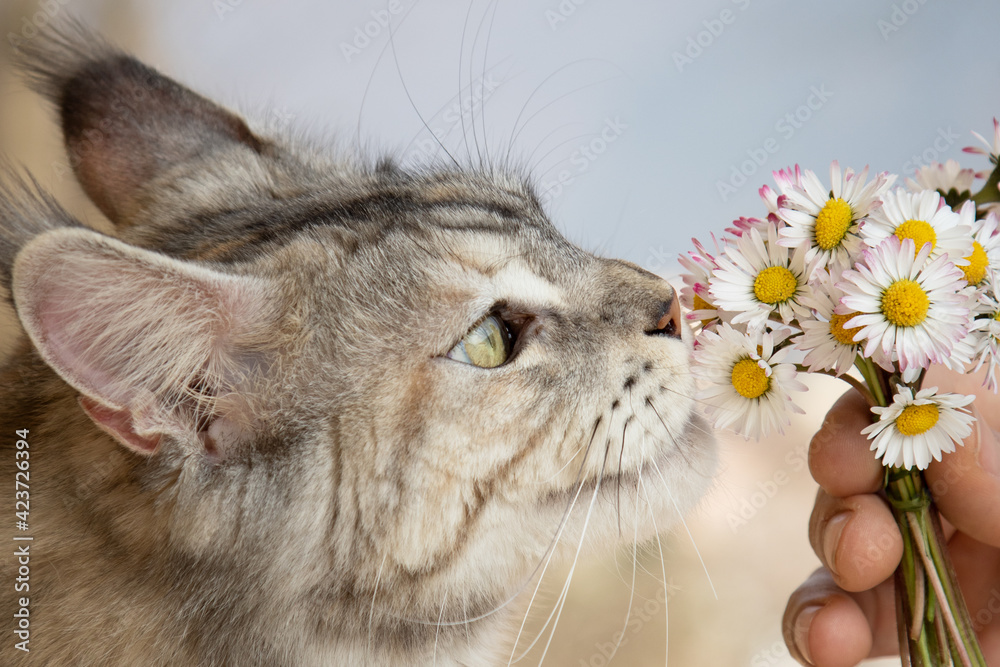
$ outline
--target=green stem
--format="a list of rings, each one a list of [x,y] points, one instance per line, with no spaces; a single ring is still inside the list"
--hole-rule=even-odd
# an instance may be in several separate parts
[[[1000,201],[1000,190],[998,190],[998,183],[1000,183],[1000,164],[993,169],[993,170],[981,190],[971,197],[971,200],[975,202],[977,207],[987,203]]]
[[[859,354],[855,361],[855,366],[857,367],[866,383],[875,402],[869,401],[870,405],[876,405],[884,407],[888,405],[885,398],[879,373],[874,364],[871,360],[864,357]]]
[[[904,552],[896,576],[900,623],[907,625],[907,632],[901,634],[901,655],[905,665],[916,667],[959,665],[963,667],[985,667],[986,663],[972,627],[972,623],[949,561],[931,497],[919,470],[890,467],[886,469],[885,492],[903,536]]]
[[[941,608],[941,613],[946,627],[950,635],[955,641],[955,648],[960,657],[963,667],[971,667],[971,661],[965,648],[962,643],[965,638],[959,629],[954,615],[951,611],[950,605],[955,602],[953,593],[949,596],[945,591],[945,586],[940,575],[940,564],[935,562],[930,556],[927,543],[934,541],[928,533],[926,525],[922,525],[927,516],[925,510],[919,513],[911,511],[906,513],[906,518],[910,525],[912,533],[916,536],[915,545],[927,575],[928,582],[931,586],[937,600],[945,603]]]

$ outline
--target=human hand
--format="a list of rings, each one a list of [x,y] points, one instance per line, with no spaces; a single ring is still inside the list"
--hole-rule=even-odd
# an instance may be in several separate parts
[[[903,553],[902,538],[887,502],[879,495],[884,468],[869,450],[869,443],[860,431],[871,422],[871,413],[862,397],[852,390],[837,401],[810,445],[809,468],[820,486],[809,526],[810,542],[824,566],[812,574],[790,597],[783,620],[783,634],[791,654],[803,663],[823,667],[853,666],[866,658],[899,654],[892,575]],[[924,476],[940,511],[953,563],[987,662],[1000,665],[1000,440],[994,430],[1000,423],[1000,402],[968,376],[933,376],[923,386],[940,386],[942,390],[979,394],[971,409],[977,421],[964,446],[930,465]]]

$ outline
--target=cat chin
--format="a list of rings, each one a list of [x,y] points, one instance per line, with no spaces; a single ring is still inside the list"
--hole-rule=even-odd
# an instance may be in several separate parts
[[[624,544],[646,541],[675,527],[689,511],[693,509],[712,485],[718,462],[714,436],[708,423],[700,415],[691,415],[678,440],[662,443],[638,469],[603,476],[550,497],[540,509],[542,513],[565,515],[566,509],[572,507],[556,544],[558,558],[574,558],[578,545],[582,545],[581,551],[601,553],[610,551]]]
[[[605,545],[612,548],[625,544],[645,541],[673,528],[696,506],[712,485],[718,465],[715,439],[708,424],[698,415],[692,415],[685,427],[679,442],[660,447],[654,456],[645,462],[639,470],[608,477],[603,480],[596,505],[601,505],[601,515],[592,528],[593,538],[599,549]]]

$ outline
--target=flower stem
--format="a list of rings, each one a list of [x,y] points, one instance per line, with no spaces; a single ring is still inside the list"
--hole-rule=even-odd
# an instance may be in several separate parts
[[[882,388],[881,375],[871,360],[859,354],[854,362],[871,392],[862,392],[866,397],[871,396],[875,402],[869,400],[870,405],[884,407],[888,405]]]
[[[903,536],[904,552],[896,574],[897,603],[900,614],[900,650],[904,665],[915,667],[959,666],[964,667],[985,667],[986,663],[973,630],[971,620],[945,549],[936,511],[920,470],[891,467],[886,470],[885,492]]]

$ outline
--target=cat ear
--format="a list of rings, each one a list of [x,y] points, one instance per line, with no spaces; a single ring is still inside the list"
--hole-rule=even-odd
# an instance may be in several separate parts
[[[240,117],[173,81],[135,59],[110,46],[78,26],[70,25],[48,32],[26,45],[19,55],[21,65],[35,86],[57,105],[66,146],[77,178],[90,198],[116,224],[127,223],[140,208],[145,187],[168,169],[221,150],[236,150],[259,154],[266,144],[255,136]]]
[[[250,372],[248,348],[253,340],[262,340],[262,324],[269,320],[265,287],[256,279],[224,274],[133,247],[90,230],[65,228],[42,233],[23,248],[14,262],[12,289],[18,315],[41,357],[69,384],[82,394],[81,405],[95,423],[133,451],[152,455],[163,435],[173,435],[187,442],[200,442],[209,453],[220,455],[246,415],[237,390]]]

